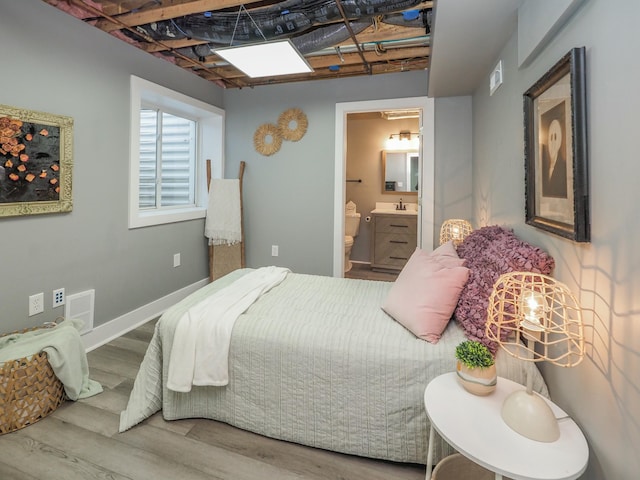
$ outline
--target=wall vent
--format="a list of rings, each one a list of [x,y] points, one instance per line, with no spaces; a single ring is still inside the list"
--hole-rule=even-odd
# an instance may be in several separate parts
[[[67,295],[64,314],[65,318],[73,318],[82,320],[84,324],[79,334],[84,334],[93,330],[95,292],[93,289],[71,295]]]

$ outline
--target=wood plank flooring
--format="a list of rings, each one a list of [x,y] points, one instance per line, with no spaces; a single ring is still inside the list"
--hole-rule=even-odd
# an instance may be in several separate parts
[[[389,272],[375,271],[372,270],[370,264],[364,263],[356,263],[354,262],[350,271],[345,273],[346,278],[384,281],[393,282],[397,279],[399,272],[387,271]]]
[[[138,369],[156,323],[152,321],[88,354],[91,377],[103,384],[104,392],[96,396],[76,402],[67,401],[50,416],[24,429],[0,436],[0,480],[69,480],[82,479],[141,480],[152,479],[191,480],[214,479],[235,480],[292,479],[381,480],[387,479],[416,480],[424,478],[424,466],[388,462],[340,454],[272,439],[241,430],[220,422],[202,419],[194,419],[166,422],[159,413],[123,434],[118,433],[119,414],[125,407]]]

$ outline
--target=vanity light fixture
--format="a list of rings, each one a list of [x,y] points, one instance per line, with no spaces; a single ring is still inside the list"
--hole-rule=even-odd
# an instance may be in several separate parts
[[[419,147],[419,133],[415,133],[408,131],[401,131],[396,134],[390,134],[386,142],[386,150],[417,150]]]

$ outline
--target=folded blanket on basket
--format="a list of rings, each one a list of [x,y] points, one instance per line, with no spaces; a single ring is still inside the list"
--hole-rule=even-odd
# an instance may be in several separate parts
[[[241,242],[241,210],[240,185],[238,179],[212,179],[210,184],[209,195],[209,199],[205,223],[205,235],[209,240],[209,245],[232,245]]]
[[[177,325],[169,363],[167,388],[177,392],[189,392],[192,386],[223,386],[228,384],[228,355],[232,329],[237,318],[244,312],[262,295],[283,281],[288,273],[289,269],[271,266],[258,269],[240,278],[230,285],[190,308],[180,319]]]
[[[76,400],[94,395],[102,392],[102,387],[99,383],[89,379],[89,370],[85,350],[79,332],[82,325],[81,320],[67,319],[54,327],[35,330],[24,333],[11,334],[0,338],[0,363],[20,358],[31,356],[43,351],[47,353],[48,361],[57,377],[63,384],[67,397],[72,400]]]

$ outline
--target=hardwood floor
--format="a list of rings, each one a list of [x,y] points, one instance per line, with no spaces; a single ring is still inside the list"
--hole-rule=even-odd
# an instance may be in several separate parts
[[[152,321],[88,354],[91,377],[103,384],[104,392],[96,396],[75,402],[67,401],[47,418],[21,430],[0,436],[0,480],[83,479],[141,480],[152,479],[190,480],[215,479],[244,480],[294,479],[381,480],[385,479],[416,480],[424,478],[424,466],[394,463],[340,454],[275,440],[238,429],[213,420],[195,419],[165,422],[159,413],[123,434],[118,433],[119,414],[125,407],[138,369],[156,323]]]
[[[395,273],[390,271],[388,272],[380,272],[371,270],[370,264],[362,263],[356,263],[354,262],[350,271],[345,273],[345,277],[349,278],[371,280],[377,280],[393,282],[398,276],[399,272]]]

